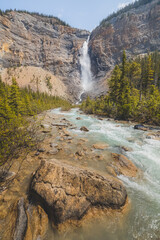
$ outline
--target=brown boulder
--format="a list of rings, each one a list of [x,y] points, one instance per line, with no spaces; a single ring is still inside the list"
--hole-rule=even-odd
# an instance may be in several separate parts
[[[108,144],[102,143],[96,143],[98,144],[94,144],[93,147],[94,148],[100,150],[104,150],[108,148],[110,146]]]
[[[158,132],[149,132],[146,137],[148,139],[159,140],[160,142],[160,131],[156,131]]]
[[[64,136],[70,136],[69,130],[68,132],[66,129],[65,129],[63,129]]]
[[[64,222],[67,220],[72,219],[79,220],[86,213],[89,208],[96,206],[106,208],[119,209],[125,205],[127,196],[126,190],[121,182],[110,176],[105,177],[90,171],[85,170],[78,167],[68,165],[63,163],[56,160],[51,160],[49,161],[42,161],[40,166],[33,177],[31,185],[31,193],[40,199],[46,207],[50,216],[56,224]]]
[[[133,149],[129,147],[123,146],[121,147],[123,151],[124,150],[126,152],[127,152],[130,151],[128,152],[133,151]]]
[[[89,130],[84,126],[83,126],[79,129],[82,131],[88,132]]]
[[[112,165],[113,165],[115,170],[118,175],[122,174],[123,175],[131,177],[136,177],[138,170],[136,166],[125,156],[121,154],[112,153],[113,160]]]

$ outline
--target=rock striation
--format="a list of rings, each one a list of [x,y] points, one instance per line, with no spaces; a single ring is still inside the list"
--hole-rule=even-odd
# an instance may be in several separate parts
[[[122,51],[125,50],[128,57],[134,57],[138,55],[142,55],[156,50],[160,50],[160,0],[153,0],[151,1],[146,1],[147,3],[135,8],[134,6],[129,10],[122,13],[117,14],[117,16],[104,20],[91,34],[89,45],[89,52],[91,60],[92,72],[93,73],[97,90],[100,94],[107,91],[107,83],[103,84],[104,80],[108,78],[112,69],[117,64],[121,61]]]
[[[62,223],[68,220],[78,220],[82,218],[89,208],[97,206],[105,208],[119,209],[126,204],[127,195],[126,191],[123,185],[120,181],[109,175],[105,177],[98,174],[94,172],[85,170],[78,167],[72,166],[69,165],[56,160],[49,160],[45,161],[43,160],[39,168],[36,172],[33,178],[31,185],[31,192],[34,196],[38,196],[41,202],[45,205],[49,215],[54,221],[57,224]]]
[[[68,91],[68,95],[72,96],[72,100],[76,98],[81,90],[80,77],[79,50],[82,46],[84,41],[88,38],[89,32],[84,30],[80,30],[63,25],[60,21],[55,18],[48,17],[22,12],[11,11],[0,17],[0,70],[13,67],[25,66],[29,66],[43,69],[53,74],[53,76],[57,76],[67,88]]]
[[[47,17],[36,14],[31,14],[24,12],[9,11],[4,15],[0,17],[0,72],[4,81],[13,75],[17,78],[18,83],[23,87],[29,84],[36,91],[36,78],[40,79],[39,90],[49,92],[45,86],[45,79],[50,79],[53,87],[51,94],[60,96],[75,102],[78,100],[82,92],[81,81],[81,68],[79,59],[80,53],[80,49],[90,33],[85,30],[81,30],[64,25],[61,21],[53,17]],[[94,97],[106,94],[108,90],[106,79],[110,77],[111,71],[121,60],[122,52],[125,48],[128,58],[146,54],[155,50],[160,50],[160,4],[159,0],[144,1],[140,0],[141,4],[137,7],[137,2],[128,10],[121,11],[117,14],[102,21],[100,25],[92,31],[89,42],[89,53],[91,60],[91,67],[93,78],[93,90],[82,95],[82,100],[87,94]],[[10,68],[19,68],[13,73],[7,70]],[[27,71],[24,66],[28,67]]]

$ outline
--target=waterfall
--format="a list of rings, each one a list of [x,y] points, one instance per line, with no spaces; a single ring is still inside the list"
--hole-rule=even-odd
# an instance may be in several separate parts
[[[82,48],[81,49],[80,54],[81,54],[80,58],[81,72],[81,79],[83,91],[82,93],[90,90],[92,86],[92,80],[91,65],[90,56],[89,58],[88,50],[89,36],[88,38],[84,43]]]

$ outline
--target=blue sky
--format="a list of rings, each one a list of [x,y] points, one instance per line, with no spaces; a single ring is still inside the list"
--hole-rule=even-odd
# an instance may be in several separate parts
[[[93,29],[99,24],[102,19],[106,17],[114,11],[122,7],[126,4],[133,2],[135,0],[77,0],[23,0],[0,0],[0,8],[3,10],[10,9],[18,9],[22,10],[35,11],[40,13],[49,14],[56,16],[60,18],[68,23],[72,26],[82,29],[86,29],[91,31]]]

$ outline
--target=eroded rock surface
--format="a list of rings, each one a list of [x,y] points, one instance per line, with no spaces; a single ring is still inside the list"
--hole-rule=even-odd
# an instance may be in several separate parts
[[[47,161],[42,161],[40,167],[36,172],[33,178],[31,185],[31,192],[33,196],[38,196],[43,203],[47,206],[48,213],[52,218],[56,224],[64,222],[69,219],[73,219],[77,220],[82,218],[89,208],[96,206],[106,208],[119,209],[126,204],[127,193],[122,183],[118,180],[110,176],[105,177],[93,172],[82,169],[78,167],[68,165],[56,160],[49,160]]]
[[[100,150],[103,150],[108,148],[110,146],[108,144],[102,143],[95,143],[97,144],[93,144],[93,148]]]
[[[89,51],[91,59],[91,65],[93,76],[94,74],[96,88],[94,88],[93,94],[95,94],[95,91],[100,94],[106,93],[107,89],[107,84],[102,84],[109,76],[111,71],[116,64],[120,63],[122,55],[122,51],[125,49],[128,57],[146,54],[155,50],[160,50],[160,7],[159,0],[154,0],[150,1],[146,1],[147,5],[144,0],[140,7],[134,8],[134,7],[128,11],[120,13],[116,16],[114,16],[108,20],[104,20],[102,24],[95,28],[91,34],[89,45]]]
[[[26,233],[27,225],[27,216],[25,211],[24,198],[21,198],[18,202],[18,207],[17,205],[18,214],[17,218],[16,227],[14,235],[14,238],[12,239],[16,240],[20,240],[24,239],[25,233]]]
[[[114,161],[112,163],[113,168],[115,171],[117,175],[123,174],[121,175],[132,177],[136,177],[136,176],[138,172],[138,170],[136,166],[125,156],[121,154],[112,153],[112,156]]]
[[[28,86],[29,82],[34,82],[36,88],[36,79],[39,78],[39,90],[41,85],[44,86],[42,90],[46,91],[45,80],[50,79],[54,89],[54,83],[57,82],[57,88],[61,85],[62,96],[69,96],[73,100],[79,97],[79,93],[81,92],[80,75],[79,50],[82,46],[85,40],[88,38],[89,32],[84,30],[81,30],[64,25],[62,22],[55,18],[41,16],[36,14],[31,14],[13,11],[12,11],[0,17],[0,70],[13,67],[15,68],[21,66],[25,68],[25,66],[30,66],[38,69],[38,73],[34,68],[34,75],[28,74],[29,70],[26,72],[21,68],[19,72],[13,73],[19,82],[19,75]],[[4,76],[8,79],[12,74],[9,68],[8,74]],[[60,93],[59,89],[58,92],[54,91],[53,92],[55,96]],[[43,78],[39,77],[42,73]],[[27,76],[24,78],[24,73]],[[24,71],[23,75],[20,73]],[[65,88],[65,87],[67,88],[67,93]]]

